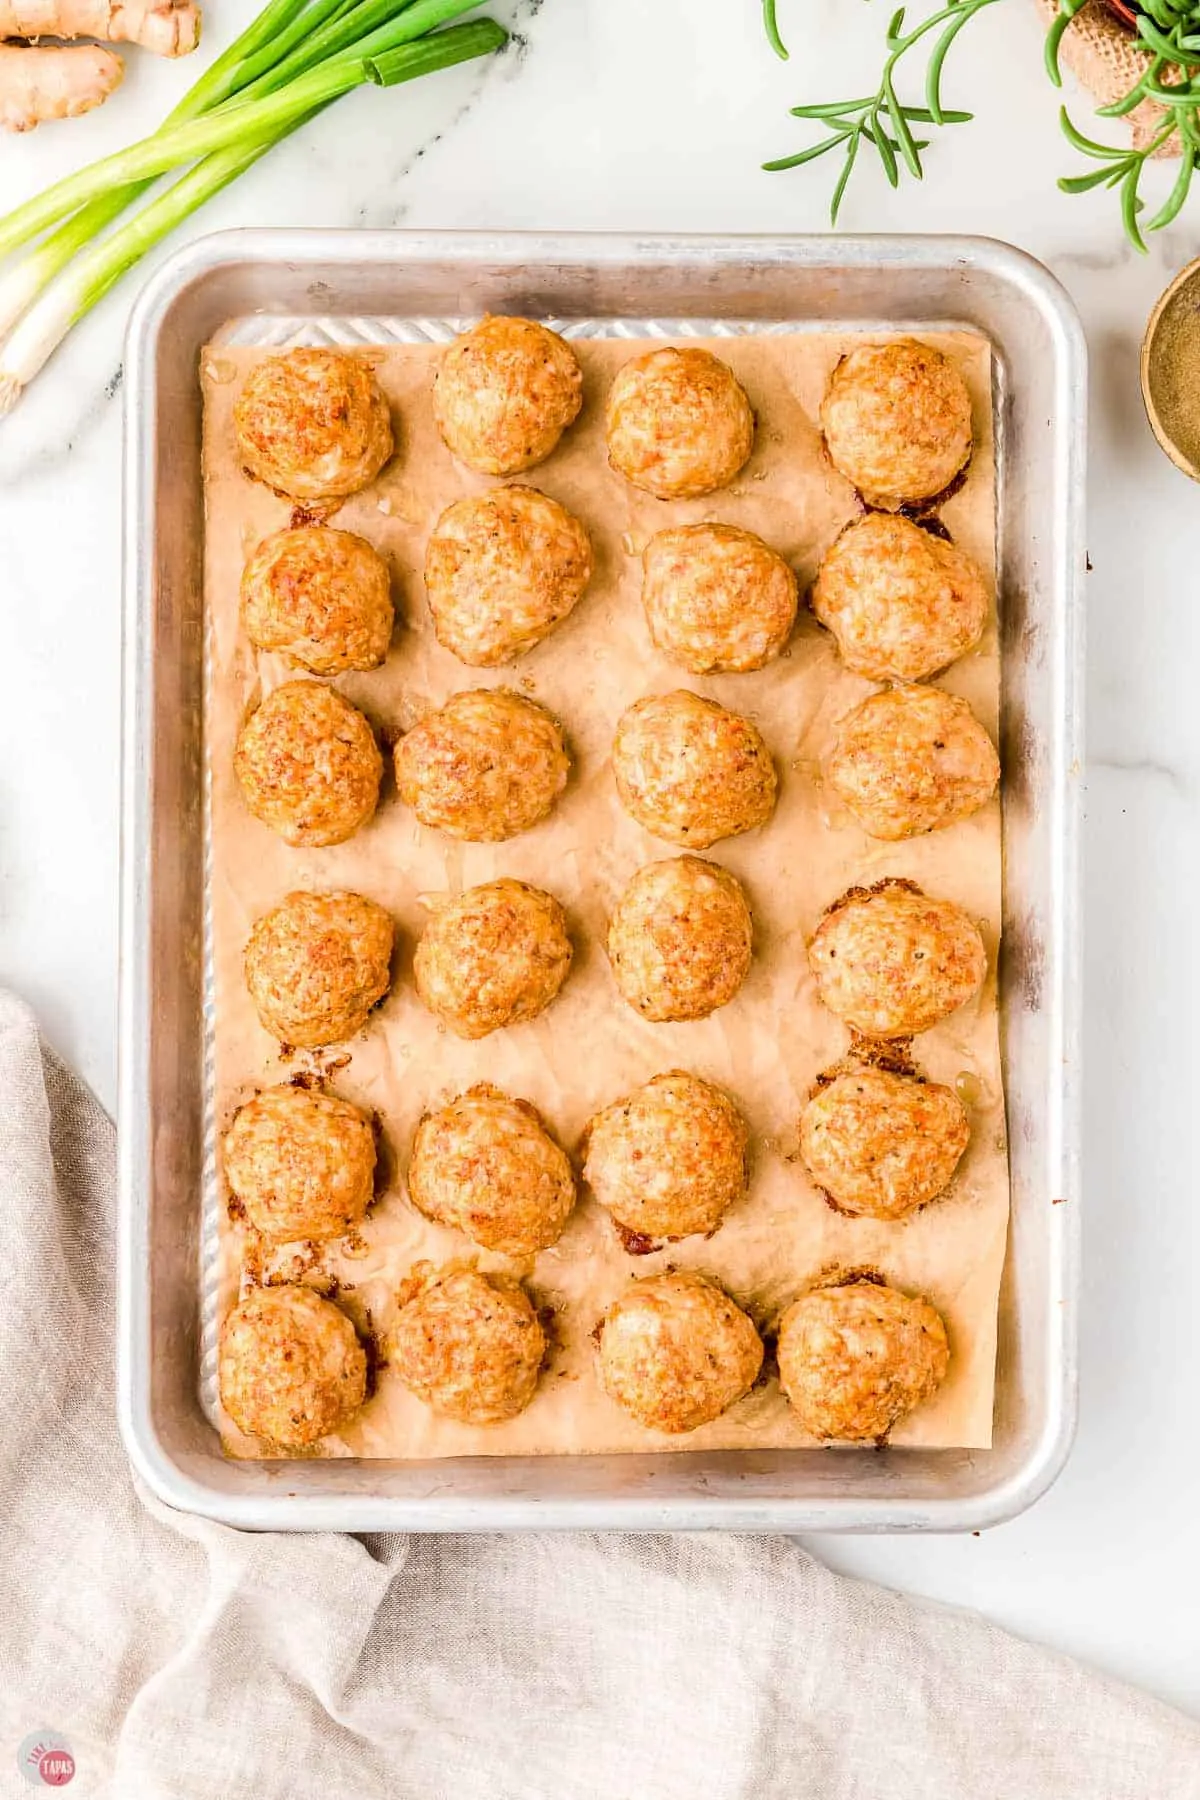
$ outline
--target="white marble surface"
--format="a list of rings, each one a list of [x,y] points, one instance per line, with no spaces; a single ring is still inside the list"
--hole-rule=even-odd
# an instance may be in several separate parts
[[[1139,259],[1124,246],[1111,196],[1062,197],[1053,182],[1073,161],[1060,138],[1032,9],[1012,0],[975,23],[951,64],[947,100],[975,107],[978,120],[929,152],[926,184],[894,196],[874,171],[852,188],[842,223],[851,230],[977,231],[1012,240],[1046,260],[1080,306],[1093,354],[1088,677],[1086,1262],[1082,1423],[1075,1455],[1055,1490],[1025,1518],[976,1540],[822,1540],[815,1548],[838,1567],[969,1607],[1200,1711],[1200,1440],[1195,1413],[1200,1371],[1200,1191],[1191,1136],[1200,1077],[1197,1047],[1200,739],[1195,694],[1200,657],[1199,492],[1161,458],[1142,418],[1135,363],[1140,330],[1158,290],[1200,246],[1200,208]],[[796,53],[784,69],[760,41],[757,0],[506,0],[496,10],[518,22],[526,43],[486,70],[474,66],[395,93],[360,92],[290,142],[184,229],[191,233],[239,223],[798,231],[824,228],[825,169],[768,177],[757,164],[801,141],[786,107],[873,81],[884,11],[839,0],[779,0]],[[134,284],[126,283],[73,339],[0,433],[0,587],[5,621],[0,726],[0,975],[35,1003],[50,1038],[113,1100],[118,810],[120,339]],[[125,91],[95,116],[0,145],[0,202],[4,207],[66,168],[149,129],[198,69],[136,63]],[[247,0],[209,0],[209,42],[223,44],[251,11]]]

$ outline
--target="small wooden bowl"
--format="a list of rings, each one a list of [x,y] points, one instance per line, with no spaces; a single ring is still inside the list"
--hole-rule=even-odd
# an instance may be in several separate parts
[[[1149,318],[1140,352],[1140,384],[1148,420],[1157,442],[1176,467],[1195,481],[1200,481],[1200,258],[1184,266],[1160,297]],[[1183,380],[1190,384],[1194,397],[1195,424],[1182,431],[1175,400]],[[1193,355],[1183,367],[1184,332]],[[1187,323],[1190,314],[1195,323]]]

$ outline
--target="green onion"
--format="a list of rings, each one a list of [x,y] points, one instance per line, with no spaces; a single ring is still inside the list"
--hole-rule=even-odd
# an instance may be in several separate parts
[[[112,186],[144,181],[180,165],[263,135],[279,135],[314,111],[368,78],[365,64],[337,58],[328,67],[315,69],[275,96],[168,128],[59,182],[0,221],[0,255],[7,254],[76,209],[106,192]]]
[[[196,82],[164,122],[169,124],[195,117],[222,104],[255,79],[255,70],[265,46],[271,58],[283,55],[313,27],[314,17],[347,10],[352,0],[273,0]],[[114,188],[82,208],[16,267],[0,276],[0,341],[49,282],[83,249],[153,184],[149,181]]]
[[[58,183],[0,221],[0,256],[16,249],[52,226],[58,226],[0,279],[0,416],[10,409],[65,335],[145,253],[276,144],[350,89],[365,82],[389,87],[497,50],[508,34],[490,18],[436,29],[472,8],[477,0],[270,0],[268,7],[195,85],[155,135]],[[191,162],[190,170],[108,238],[99,234],[163,172]]]
[[[351,50],[335,52],[327,61],[305,71],[279,89],[255,99],[242,99],[196,119],[162,127],[157,133],[62,180],[0,220],[0,255],[5,255],[79,207],[104,194],[112,186],[138,182],[261,135],[279,135],[325,104],[370,79],[366,60],[418,37],[446,20],[473,9],[478,0],[414,0],[397,19],[366,33]],[[362,10],[381,11],[380,0],[366,0]]]

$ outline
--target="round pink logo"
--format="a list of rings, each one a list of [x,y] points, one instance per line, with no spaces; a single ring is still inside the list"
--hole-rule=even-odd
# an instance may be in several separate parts
[[[69,1751],[57,1749],[47,1749],[40,1758],[38,1764],[38,1772],[45,1785],[52,1787],[63,1787],[73,1779],[75,1772],[75,1765],[73,1757]]]
[[[76,1772],[75,1759],[66,1741],[59,1733],[44,1729],[29,1734],[20,1745],[17,1756],[17,1767],[27,1783],[35,1787],[64,1788],[74,1779]]]

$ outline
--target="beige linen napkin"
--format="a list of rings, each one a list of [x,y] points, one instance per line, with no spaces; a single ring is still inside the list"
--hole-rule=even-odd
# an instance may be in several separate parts
[[[722,1536],[356,1537],[249,1535],[171,1513],[133,1487],[112,1417],[114,1132],[91,1094],[41,1046],[28,1009],[0,992],[0,1386],[3,1579],[0,1601],[0,1795],[36,1793],[17,1769],[18,1750],[65,1740],[76,1769],[65,1791],[89,1800],[688,1800],[1193,1800],[1200,1796],[1200,1725],[1141,1695],[1010,1637],[975,1617],[926,1606],[831,1574],[788,1540]]]

